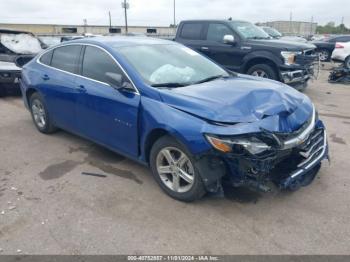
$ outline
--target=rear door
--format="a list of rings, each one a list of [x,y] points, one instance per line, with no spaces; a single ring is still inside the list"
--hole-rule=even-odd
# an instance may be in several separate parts
[[[206,42],[204,36],[205,27],[206,23],[204,22],[197,22],[193,21],[195,22],[184,22],[179,29],[179,32],[177,36],[176,41],[181,43],[195,50],[204,53],[202,52],[206,50]]]
[[[58,47],[44,54],[40,59],[39,62],[48,68],[40,72],[40,89],[44,95],[48,110],[55,124],[60,127],[68,130],[75,131],[77,130],[77,125],[75,111],[77,98],[80,93],[75,84],[76,76],[78,68],[78,64],[80,53],[82,49],[82,45],[68,45],[64,46]]]
[[[93,140],[123,153],[133,156],[137,156],[138,152],[138,113],[140,100],[140,96],[135,88],[135,91],[118,90],[110,86],[107,82],[106,74],[107,72],[119,74],[123,76],[123,82],[128,82],[132,85],[129,79],[111,55],[103,49],[96,46],[87,45],[84,49],[81,65],[80,73],[82,77],[78,77],[75,86],[81,90],[76,107],[77,115],[77,121],[79,125],[80,133]]]

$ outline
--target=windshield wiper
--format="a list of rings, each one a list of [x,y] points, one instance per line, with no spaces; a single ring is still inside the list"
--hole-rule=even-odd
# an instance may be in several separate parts
[[[246,39],[254,39],[258,40],[263,39],[271,39],[268,37],[261,37],[255,36],[253,37],[249,37]]]
[[[185,84],[184,84],[176,82],[169,82],[167,83],[161,83],[153,84],[150,86],[155,87],[168,87],[172,88],[179,87],[183,87],[187,85]]]
[[[216,79],[228,77],[229,76],[219,75],[214,75],[216,76],[212,76],[201,80],[193,83],[194,84],[199,84],[201,83],[208,82],[212,81]]]

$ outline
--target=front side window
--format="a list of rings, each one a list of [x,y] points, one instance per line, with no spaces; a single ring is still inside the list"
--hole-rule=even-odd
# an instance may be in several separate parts
[[[77,65],[81,50],[81,46],[79,45],[69,45],[60,47],[54,49],[51,64],[51,66],[65,71],[73,73],[77,73]]]
[[[143,78],[146,83],[155,87],[172,86],[183,86],[197,83],[213,77],[226,77],[230,75],[227,72],[213,62],[189,48],[178,44],[157,44],[155,45],[149,45],[129,46],[121,47],[115,46],[115,50],[125,57],[125,58],[135,69],[139,75]]]
[[[213,24],[209,24],[208,29],[207,36],[207,40],[211,41],[222,42],[225,35],[232,35],[232,31],[225,25],[216,23],[211,23]]]
[[[123,75],[122,71],[113,59],[104,51],[99,48],[93,47],[88,45],[85,50],[82,67],[82,75],[89,78],[102,82],[107,83],[108,81],[106,77],[106,73],[114,73],[118,74]]]

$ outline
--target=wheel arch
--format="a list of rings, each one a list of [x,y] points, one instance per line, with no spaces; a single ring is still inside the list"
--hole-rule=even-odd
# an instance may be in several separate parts
[[[246,61],[246,62],[243,68],[243,73],[246,73],[252,66],[260,64],[266,64],[272,67],[275,72],[277,77],[280,78],[280,75],[279,70],[277,65],[274,61],[269,58],[261,56],[257,56],[259,57],[254,57]]]
[[[28,107],[30,107],[30,97],[35,93],[40,92],[36,89],[31,87],[27,89],[25,95],[25,97]]]
[[[147,163],[149,163],[149,159],[151,150],[153,145],[157,140],[166,135],[170,135],[169,131],[163,128],[156,128],[152,130],[151,130],[146,137],[144,144],[144,158]]]

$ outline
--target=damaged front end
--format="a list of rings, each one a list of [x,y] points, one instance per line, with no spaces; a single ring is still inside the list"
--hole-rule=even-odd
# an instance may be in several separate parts
[[[37,38],[33,34],[26,32],[4,29],[0,29],[0,96],[5,94],[9,92],[19,92],[19,81],[21,74],[21,70],[23,66],[27,63],[38,53],[43,50],[46,46]]]
[[[298,90],[302,90],[307,87],[307,82],[311,79],[317,79],[319,74],[320,66],[320,62],[318,56],[314,54],[314,50],[305,50],[294,55],[291,62],[286,61],[286,64],[281,66],[281,71],[280,75],[282,82],[291,86]]]
[[[215,149],[200,156],[197,166],[201,173],[208,190],[212,192],[216,191],[220,185],[218,178],[219,176],[224,181],[235,187],[243,186],[266,192],[272,191],[277,188],[284,189],[296,190],[303,186],[309,185],[314,179],[320,168],[322,160],[328,158],[328,147],[325,128],[321,120],[318,119],[316,111],[313,108],[313,113],[309,120],[296,131],[288,133],[271,132],[263,129],[259,133],[247,134],[239,136],[229,137],[223,137],[206,134],[208,140]],[[204,167],[202,163],[206,163]]]

